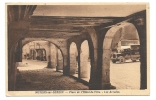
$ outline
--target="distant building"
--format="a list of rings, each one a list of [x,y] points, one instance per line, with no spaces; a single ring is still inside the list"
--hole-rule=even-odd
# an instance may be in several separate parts
[[[117,50],[116,50],[117,52],[120,52],[120,50],[122,50],[122,49],[130,48],[130,45],[133,45],[133,44],[140,44],[139,40],[122,40],[118,43],[118,47],[116,48]],[[115,50],[114,51],[115,51]]]
[[[34,42],[30,42],[23,46],[22,58],[25,58],[25,54],[26,55],[28,59],[36,60],[38,56],[38,58],[41,57],[39,58],[44,58],[44,60],[47,60],[48,58],[49,52],[48,54],[49,50],[49,42],[45,41],[32,41]]]

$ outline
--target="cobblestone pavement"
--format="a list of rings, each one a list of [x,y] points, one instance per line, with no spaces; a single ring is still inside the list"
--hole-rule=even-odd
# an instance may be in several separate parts
[[[115,86],[117,90],[118,89],[139,89],[140,87],[140,62],[133,62],[129,60],[129,61],[126,62],[122,64],[116,63],[115,64],[111,62],[110,65],[110,79],[111,85]]]
[[[43,62],[27,60],[24,60],[23,63],[20,63],[18,68],[23,77],[24,78],[30,80],[30,84],[23,84],[18,86],[17,90],[25,91],[42,90],[86,90],[90,89],[85,85],[79,82],[74,79],[67,76],[63,76],[63,73],[59,72],[57,72],[53,69],[44,68],[47,66],[47,62],[43,61]],[[139,89],[140,85],[140,62],[134,62],[128,61],[125,63],[121,64],[117,63],[113,64],[111,61],[110,66],[110,81],[111,85],[115,86],[117,90],[118,89]]]
[[[18,67],[18,70],[19,68],[21,74],[23,77],[24,78],[30,80],[31,83],[27,84],[21,84],[18,86],[17,87],[17,91],[26,91],[43,90],[88,90],[88,86],[85,85],[79,82],[74,79],[67,76],[63,76],[63,73],[54,71],[54,69],[49,69],[44,67],[48,64],[44,62],[34,61],[33,62],[29,60],[30,61],[24,61],[24,65],[26,63],[30,66],[25,67],[21,66],[23,67]],[[36,67],[37,69],[35,69]],[[38,68],[37,67],[38,65]]]

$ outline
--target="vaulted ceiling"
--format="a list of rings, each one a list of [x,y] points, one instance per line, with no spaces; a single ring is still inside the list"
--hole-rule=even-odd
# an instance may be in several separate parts
[[[138,6],[139,5],[124,5],[126,6],[120,5],[117,6],[113,5],[97,5],[72,5],[38,5],[32,16],[31,15],[30,25],[28,37],[44,37],[48,38],[50,37],[55,38],[59,38],[66,39],[82,34],[86,32],[85,27],[92,26],[98,26],[107,25],[111,25],[120,21],[125,17],[136,12],[146,9],[146,6],[142,5]]]
[[[29,37],[31,37],[35,34],[36,37],[44,37],[48,38],[49,37],[58,38],[62,38],[67,39],[71,37],[85,33],[87,31],[83,28],[90,26],[98,26],[108,23],[106,24],[110,23],[113,24],[111,23],[117,20],[122,18],[114,18],[96,17],[67,17],[45,16],[32,16],[29,30]]]

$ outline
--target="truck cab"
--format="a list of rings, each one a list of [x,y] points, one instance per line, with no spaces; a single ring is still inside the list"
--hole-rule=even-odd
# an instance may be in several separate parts
[[[130,45],[130,48],[122,49],[121,48],[120,52],[116,53],[118,52],[114,52],[111,57],[112,62],[114,63],[119,62],[120,63],[124,63],[125,61],[131,59],[134,63],[136,60],[140,60],[140,58],[139,49],[140,45]]]

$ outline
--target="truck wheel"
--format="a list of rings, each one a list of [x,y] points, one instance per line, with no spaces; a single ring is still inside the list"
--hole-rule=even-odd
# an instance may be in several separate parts
[[[122,56],[119,57],[119,62],[122,63],[126,62],[125,61],[125,58]]]
[[[112,60],[113,63],[116,63],[116,60]]]

